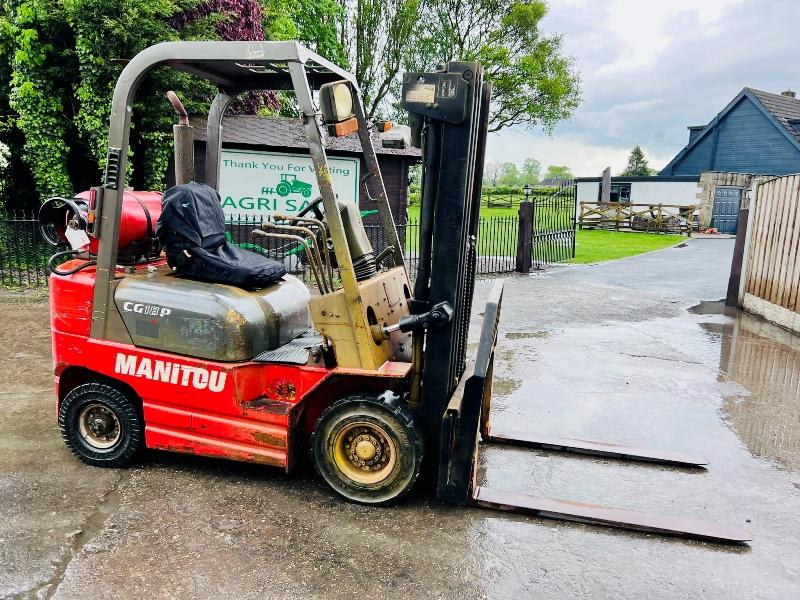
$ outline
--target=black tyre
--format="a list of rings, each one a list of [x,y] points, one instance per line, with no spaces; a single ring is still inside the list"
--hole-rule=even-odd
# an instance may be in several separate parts
[[[312,435],[311,448],[317,470],[325,480],[337,493],[354,502],[372,505],[385,505],[396,501],[409,492],[418,478],[423,456],[423,442],[411,412],[402,400],[390,391],[378,396],[351,396],[338,400],[322,413]]]
[[[59,408],[59,428],[67,446],[80,460],[87,464],[104,467],[119,467],[128,464],[143,446],[143,421],[139,412],[128,396],[114,387],[101,383],[86,383],[75,388],[66,395]]]

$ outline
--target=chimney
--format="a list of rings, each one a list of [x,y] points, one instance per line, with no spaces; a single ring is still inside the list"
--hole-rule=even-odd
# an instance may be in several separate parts
[[[782,94],[780,95],[792,98],[796,98],[796,92],[795,92],[791,90],[786,90],[780,93]]]

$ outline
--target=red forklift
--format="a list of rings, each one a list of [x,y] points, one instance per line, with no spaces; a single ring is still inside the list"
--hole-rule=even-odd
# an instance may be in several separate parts
[[[743,543],[751,538],[745,530],[687,519],[663,517],[567,501],[523,496],[476,485],[475,469],[479,442],[509,444],[695,467],[705,462],[687,455],[591,442],[497,431],[490,427],[491,380],[503,288],[500,281],[491,289],[476,353],[468,357],[467,335],[475,283],[478,215],[491,90],[478,63],[452,61],[429,73],[405,73],[402,86],[402,106],[408,112],[412,143],[422,149],[423,165],[418,265],[411,283],[354,76],[294,42],[167,42],[145,49],[125,66],[114,89],[104,182],[75,198],[52,198],[40,210],[41,229],[52,243],[72,245],[51,258],[51,322],[59,428],[68,447],[82,462],[99,467],[123,467],[148,448],[265,464],[291,472],[308,450],[320,475],[341,497],[373,506],[397,502],[419,479],[444,502],[529,513],[537,516],[730,543]],[[320,195],[301,215],[273,215],[253,235],[302,247],[319,292],[312,295],[301,280],[262,265],[219,233],[218,192],[224,114],[237,95],[257,90],[294,91]],[[208,116],[203,181],[195,181],[192,128],[177,96],[169,94],[181,120],[174,128],[176,187],[164,193],[126,190],[126,167],[132,109],[138,84],[156,67],[167,67],[205,78],[219,87]],[[377,204],[387,246],[376,254],[367,237],[356,204],[338,201],[328,169],[326,140],[342,135],[358,135],[367,169],[360,186]],[[180,213],[183,224],[208,217],[211,229],[196,228],[184,246],[170,250],[166,212]],[[202,259],[215,260],[239,279],[222,277]]]

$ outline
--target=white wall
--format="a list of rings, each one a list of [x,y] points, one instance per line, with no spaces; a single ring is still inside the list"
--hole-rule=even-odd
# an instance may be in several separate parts
[[[587,182],[577,181],[577,202],[597,202],[599,199],[599,194],[600,182]]]
[[[669,204],[685,206],[700,203],[696,196],[701,190],[697,182],[669,181],[655,181],[631,182],[631,204]],[[598,202],[599,196],[600,182],[586,181],[577,181],[577,202]]]
[[[695,196],[702,190],[697,182],[666,181],[660,182],[654,181],[631,183],[631,204],[656,204],[661,203],[685,206],[700,203]]]

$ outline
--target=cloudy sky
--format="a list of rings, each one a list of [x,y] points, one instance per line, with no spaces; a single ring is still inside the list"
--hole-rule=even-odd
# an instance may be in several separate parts
[[[800,43],[796,29],[800,19],[800,0],[554,0],[550,0],[550,12],[542,23],[544,31],[564,34],[565,53],[574,56],[583,81],[583,102],[571,120],[558,125],[550,138],[540,130],[506,130],[490,135],[486,160],[521,162],[530,155],[543,164],[567,164],[577,176],[596,176],[609,164],[615,174],[624,168],[630,149],[637,144],[643,147],[652,167],[661,168],[684,146],[688,138],[687,126],[707,123],[745,86],[778,93],[788,88],[800,92]]]

